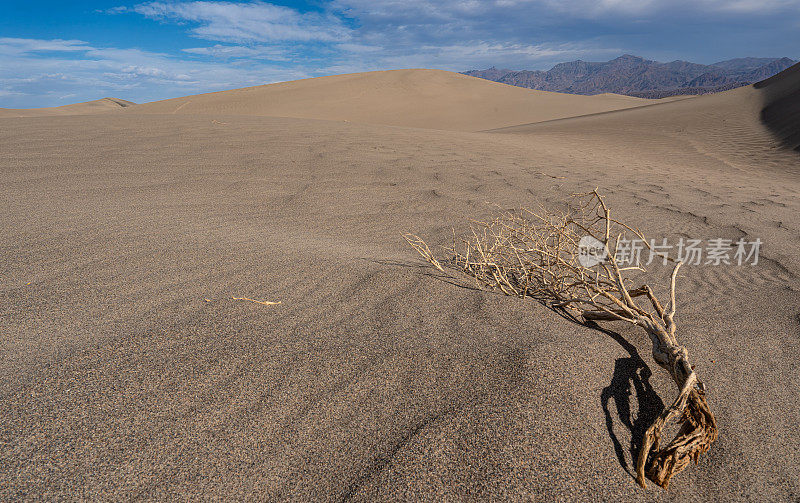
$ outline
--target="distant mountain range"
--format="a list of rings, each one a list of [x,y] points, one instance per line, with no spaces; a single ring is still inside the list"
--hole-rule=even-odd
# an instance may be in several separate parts
[[[615,93],[647,98],[658,98],[675,95],[690,94],[702,94],[727,90],[761,81],[784,70],[798,62],[788,58],[739,58],[723,61],[710,65],[703,65],[680,60],[667,63],[653,61],[630,55],[624,55],[607,62],[591,62],[577,61],[561,63],[546,71],[512,70],[492,68],[462,72],[463,74],[516,86],[540,90],[589,95],[604,93]]]

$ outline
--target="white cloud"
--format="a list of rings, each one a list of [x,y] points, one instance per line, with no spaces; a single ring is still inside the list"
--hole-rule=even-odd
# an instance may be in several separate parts
[[[489,64],[512,64],[516,67],[535,65],[543,61],[553,63],[556,57],[589,57],[619,52],[592,41],[587,42],[530,44],[524,40],[531,37],[528,29],[506,36],[507,40],[493,39],[494,17],[504,10],[497,7],[502,1],[454,0],[333,0],[323,12],[302,13],[288,8],[260,2],[234,4],[226,1],[148,2],[126,10],[166,22],[185,23],[187,31],[194,37],[226,43],[182,49],[186,54],[226,61],[264,60],[308,66],[315,75],[335,73],[345,68],[355,71],[401,67],[431,67],[454,70]],[[347,27],[347,16],[355,17],[354,28]],[[518,7],[531,2],[518,0],[513,4]]]
[[[335,15],[314,13],[301,13],[290,8],[257,1],[249,3],[238,3],[214,1],[197,1],[177,3],[153,2],[137,5],[131,10],[147,17],[155,19],[196,23],[200,25],[191,29],[191,33],[200,38],[226,42],[312,41],[329,42],[344,41],[349,38],[350,32]]]
[[[64,40],[60,39],[46,40],[19,38],[0,37],[0,45],[5,55],[30,53],[50,51],[59,52],[71,52],[86,51],[89,47],[87,42],[76,40]]]
[[[208,47],[197,47],[181,49],[185,53],[222,59],[236,59],[240,58],[261,59],[276,61],[291,61],[290,56],[292,52],[291,48],[283,46],[263,45],[252,45],[248,46],[234,45],[225,45],[218,44]]]
[[[700,0],[699,5],[711,10],[724,11],[738,13],[753,13],[757,14],[772,13],[780,11],[800,10],[800,1],[794,0]]]
[[[403,68],[434,68],[455,71],[462,71],[466,68],[484,68],[491,65],[511,67],[519,67],[520,63],[529,68],[541,62],[556,62],[579,58],[613,56],[621,53],[621,49],[586,46],[578,44],[536,45],[475,42],[474,43],[458,44],[444,46],[436,45],[421,45],[412,55],[402,52],[382,54],[378,57],[368,60],[371,64],[370,69]],[[351,71],[366,71],[351,64],[347,66]]]
[[[375,45],[371,45],[352,43],[344,43],[338,44],[335,47],[342,51],[356,54],[363,53],[376,53],[382,51],[383,47]]]
[[[537,67],[556,62],[557,57],[597,57],[615,52],[635,52],[634,48],[600,42],[599,33],[586,34],[586,40],[575,40],[574,30],[561,33],[556,27],[600,17],[608,24],[652,18],[661,18],[665,15],[696,16],[698,12],[718,11],[739,14],[797,7],[800,0],[331,0],[318,12],[304,12],[260,1],[239,3],[225,1],[149,2],[125,9],[154,19],[185,24],[193,37],[227,43],[183,49],[186,54],[223,60],[259,59],[309,65],[317,72],[326,67],[357,66],[376,68],[389,64],[407,67],[428,64],[441,68],[462,68],[484,64],[511,64],[514,68]]]
[[[74,101],[90,100],[105,96],[113,96],[134,101],[146,101],[210,91],[234,88],[309,77],[307,72],[293,68],[283,68],[265,65],[254,66],[230,65],[226,63],[184,60],[164,54],[132,49],[107,48],[91,46],[88,42],[75,40],[70,41],[8,38],[0,38],[0,65],[4,70],[0,77],[0,95],[3,99],[1,107],[15,107],[46,106],[62,104],[61,97],[70,96]]]
[[[556,12],[563,12],[583,17],[588,17],[600,15],[624,15],[650,17],[663,13],[668,13],[672,15],[691,15],[698,12],[709,13],[770,14],[780,11],[796,10],[800,9],[800,1],[796,0],[573,0],[569,1],[555,0],[520,0],[517,4],[524,3],[528,5],[538,3]]]
[[[527,11],[531,17],[556,13],[565,13],[582,18],[590,18],[600,15],[616,15],[649,16],[665,11],[690,15],[695,11],[764,14],[785,10],[800,10],[800,0],[485,0],[481,1],[473,0],[333,0],[332,9],[353,16],[363,16],[375,19],[401,19],[423,22],[438,19],[451,19],[478,16],[502,17],[504,11],[510,14],[509,20],[522,23],[525,19],[515,18],[520,11]]]

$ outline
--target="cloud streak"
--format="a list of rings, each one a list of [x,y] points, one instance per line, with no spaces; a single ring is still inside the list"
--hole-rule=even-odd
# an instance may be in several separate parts
[[[200,24],[190,30],[194,36],[209,40],[227,42],[317,41],[324,42],[342,42],[350,39],[350,30],[344,26],[339,18],[332,14],[302,13],[290,8],[257,1],[250,3],[236,3],[220,1],[198,1],[178,3],[151,2],[134,6],[131,10],[148,18],[167,21],[184,21]]]

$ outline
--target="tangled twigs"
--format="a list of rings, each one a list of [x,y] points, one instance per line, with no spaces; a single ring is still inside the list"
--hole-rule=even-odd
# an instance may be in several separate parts
[[[561,212],[543,209],[503,213],[492,221],[474,223],[468,236],[447,249],[452,258],[447,264],[475,278],[482,286],[499,290],[508,295],[534,298],[554,308],[572,312],[585,320],[602,321],[623,321],[642,328],[652,340],[654,361],[670,373],[680,392],[674,403],[659,416],[646,432],[636,465],[636,481],[645,487],[645,476],[666,489],[671,478],[708,450],[717,437],[716,423],[705,397],[705,389],[689,361],[687,350],[675,339],[676,281],[681,262],[674,263],[669,286],[669,302],[665,308],[647,283],[633,289],[630,274],[645,271],[630,256],[624,257],[627,234],[645,245],[649,253],[657,255],[639,230],[612,218],[603,199],[596,190],[589,193],[577,194],[565,210]],[[444,270],[425,242],[416,235],[406,234],[405,239],[419,254],[440,271]],[[674,421],[681,425],[677,436],[665,447],[661,449],[661,438],[665,424]],[[633,266],[625,267],[627,262],[635,262]],[[663,255],[664,262],[673,260]]]

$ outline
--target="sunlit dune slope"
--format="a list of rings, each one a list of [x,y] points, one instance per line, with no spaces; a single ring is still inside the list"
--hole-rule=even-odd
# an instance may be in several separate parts
[[[465,131],[473,131],[595,113],[649,104],[653,101],[619,95],[581,96],[525,89],[445,71],[416,69],[360,73],[300,80],[165,100],[136,106],[130,111],[153,113],[240,115],[273,116],[347,121],[398,126]]]

